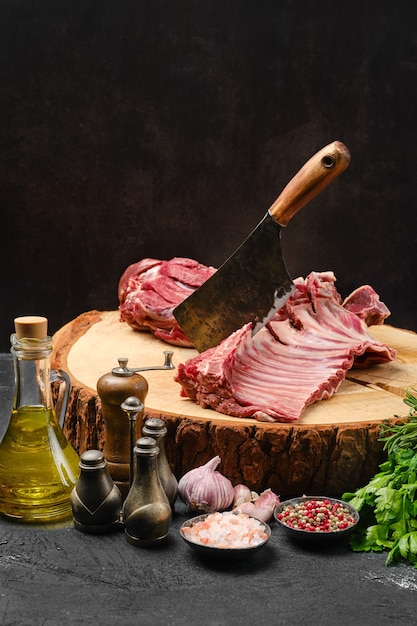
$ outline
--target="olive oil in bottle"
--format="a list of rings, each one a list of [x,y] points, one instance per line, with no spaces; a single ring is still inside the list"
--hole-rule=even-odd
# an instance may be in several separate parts
[[[35,316],[26,316],[15,320],[16,333],[11,336],[11,352],[13,356],[15,379],[15,389],[11,419],[0,446],[0,514],[12,519],[31,522],[45,522],[62,520],[71,516],[71,492],[79,476],[79,457],[67,440],[61,428],[52,400],[50,357],[52,350],[52,340],[47,334],[47,319]]]

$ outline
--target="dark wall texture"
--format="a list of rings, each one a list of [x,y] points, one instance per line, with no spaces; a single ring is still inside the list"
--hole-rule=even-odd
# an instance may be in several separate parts
[[[334,270],[342,296],[363,283],[371,283],[392,312],[390,323],[417,331],[415,300],[417,260],[417,153],[417,3],[413,0],[345,1],[255,0],[0,0],[0,274],[0,350],[8,351],[14,316],[33,313],[49,316],[51,333],[84,311],[117,309],[117,283],[126,266],[146,256],[161,258],[189,256],[207,264],[219,265],[244,239],[298,168],[317,150],[337,138],[349,147],[353,161],[346,172],[294,218],[282,234],[287,264],[293,277],[315,270]]]

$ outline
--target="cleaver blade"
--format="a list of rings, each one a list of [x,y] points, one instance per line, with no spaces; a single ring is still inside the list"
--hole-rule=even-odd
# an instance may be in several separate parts
[[[320,150],[308,160],[286,186],[254,230],[228,260],[204,283],[172,311],[182,330],[198,351],[202,352],[217,345],[235,331],[250,322],[252,326],[252,335],[259,331],[285,303],[294,291],[295,287],[286,266],[281,245],[281,231],[295,214],[346,169],[350,161],[349,149],[341,141],[335,141]]]

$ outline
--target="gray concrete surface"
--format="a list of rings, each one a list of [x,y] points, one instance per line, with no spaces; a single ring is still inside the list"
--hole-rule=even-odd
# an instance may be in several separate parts
[[[201,626],[284,625],[308,626],[407,625],[414,623],[417,598],[417,570],[405,564],[386,567],[384,554],[353,553],[347,543],[318,548],[297,544],[286,537],[276,523],[271,522],[272,538],[265,548],[245,560],[238,562],[205,561],[185,544],[179,534],[180,523],[191,516],[183,504],[178,502],[167,542],[156,548],[142,549],[128,544],[122,532],[101,536],[87,535],[74,529],[71,522],[57,526],[33,526],[0,520],[0,623],[4,626],[40,626],[95,625],[186,626],[197,624]],[[6,426],[13,385],[11,356],[1,354],[0,359],[0,419],[3,433]]]

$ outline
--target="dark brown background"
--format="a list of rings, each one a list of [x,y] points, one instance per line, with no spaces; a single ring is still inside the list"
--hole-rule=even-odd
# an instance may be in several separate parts
[[[391,324],[417,330],[415,306],[417,245],[416,188],[417,5],[416,0],[343,2],[326,1],[255,0],[0,0],[0,236],[0,350],[7,351],[15,315],[34,313],[49,316],[51,333],[87,309],[117,309],[117,283],[126,266],[144,257],[190,256],[208,264],[219,265],[243,240],[297,169],[319,148],[338,138],[351,150],[352,163],[342,177],[294,218],[282,235],[288,267],[293,276],[332,268],[343,296],[362,283],[371,283],[392,311]]]

